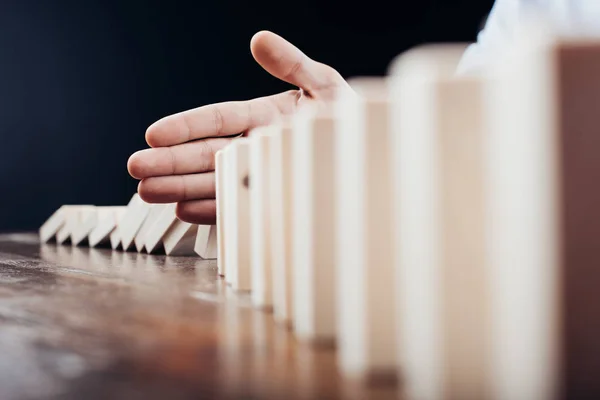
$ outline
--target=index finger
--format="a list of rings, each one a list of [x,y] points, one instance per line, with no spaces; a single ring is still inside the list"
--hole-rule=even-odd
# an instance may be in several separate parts
[[[282,104],[291,101],[295,101],[295,95],[286,92],[279,95],[253,99],[246,101],[237,101],[218,103],[200,107],[165,117],[151,125],[146,132],[146,141],[150,147],[167,147],[203,138],[228,136],[243,133],[258,126],[270,123],[276,117],[281,113]]]

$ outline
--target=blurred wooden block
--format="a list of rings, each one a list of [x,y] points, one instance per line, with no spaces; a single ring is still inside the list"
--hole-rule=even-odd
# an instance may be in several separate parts
[[[218,274],[221,276],[225,276],[226,266],[226,250],[225,245],[226,235],[225,237],[227,223],[225,215],[227,209],[226,204],[225,185],[226,179],[225,149],[222,149],[215,154],[215,176],[216,202],[217,234],[217,253]]]
[[[137,252],[141,252],[146,248],[145,245],[149,235],[155,231],[153,227],[158,220],[163,211],[168,207],[168,204],[150,204],[148,214],[144,220],[139,230],[135,235],[134,240],[135,247]]]
[[[276,125],[260,127],[251,132],[250,153],[250,207],[251,245],[252,301],[256,307],[269,309],[273,308],[273,274],[271,226],[270,179],[271,168],[270,163],[270,150],[273,137],[279,133]]]
[[[250,201],[248,183],[249,185],[249,138],[234,139],[227,151],[227,167],[228,174],[226,182],[226,195],[229,205],[227,219],[227,239],[226,254],[227,262],[231,267],[231,276],[225,277],[235,291],[251,291],[250,253],[251,249],[250,230]]]
[[[71,243],[74,247],[85,243],[89,245],[89,237],[92,231],[97,227],[99,223],[107,218],[107,216],[114,214],[114,207],[108,206],[98,206],[93,209],[91,209],[89,214],[85,216],[83,221],[75,228],[71,235]]]
[[[163,237],[162,241],[166,255],[175,256],[188,256],[195,255],[194,248],[198,226],[199,225],[192,224],[176,219],[176,221],[172,224]]]
[[[46,243],[56,238],[57,234],[64,225],[66,223],[66,219],[69,208],[78,207],[74,205],[63,205],[54,212],[42,225],[39,230],[40,241],[43,243]]]
[[[477,77],[455,77],[456,68],[466,48],[462,44],[419,47],[405,53],[394,62],[391,72],[393,79],[393,138],[395,195],[397,236],[396,247],[396,278],[398,337],[400,341],[397,352],[400,363],[406,398],[425,399],[486,399],[489,388],[489,287],[490,283],[485,264],[484,190],[483,185],[483,142],[485,137],[484,80]]]
[[[388,92],[386,81],[380,78],[357,78],[349,81],[356,94],[346,93],[339,97],[336,108],[338,122],[336,133],[342,139],[337,142],[336,188],[337,210],[336,230],[338,242],[336,258],[338,335],[337,340],[338,359],[341,372],[349,377],[363,380],[378,379],[393,379],[397,373],[396,347],[397,346],[393,257],[393,234],[391,138]]]
[[[207,260],[212,259],[217,259],[217,229],[216,225],[199,225],[198,227],[194,249],[195,253],[203,259]]]
[[[92,205],[80,205],[76,206],[70,206],[65,209],[65,222],[56,234],[56,240],[58,244],[63,244],[69,241],[71,241],[73,233],[76,232],[86,219],[95,212],[95,207]]]
[[[141,227],[150,210],[150,205],[142,200],[136,192],[132,197],[127,206],[125,213],[116,228],[111,234],[111,248],[116,249],[120,246],[124,251],[128,251],[131,246],[132,246],[135,236]]]
[[[333,343],[336,335],[335,276],[335,207],[335,122],[333,112],[330,108],[312,109],[300,111],[293,120],[293,258],[294,330],[298,339],[322,343]]]
[[[292,216],[292,194],[293,186],[292,165],[293,149],[291,120],[284,120],[279,128],[279,133],[273,136],[271,141],[270,168],[270,183],[271,231],[273,300],[273,308],[275,320],[291,327],[293,320],[293,269],[292,249],[293,245]]]
[[[591,399],[600,398],[600,347],[596,344],[600,333],[600,309],[597,304],[600,281],[600,191],[597,186],[600,179],[600,112],[600,41],[591,39],[554,40],[548,34],[536,44],[528,34],[494,73],[489,92],[489,139],[486,143],[487,160],[488,207],[491,211],[488,241],[490,251],[488,260],[492,283],[493,348],[492,357],[492,399]]]
[[[176,203],[164,204],[160,209],[160,211],[154,220],[147,233],[145,239],[145,248],[148,253],[154,253],[162,249],[164,250],[162,241],[165,235],[171,227],[177,220],[176,213]]]
[[[111,233],[115,230],[118,223],[125,213],[126,209],[126,206],[111,206],[109,207],[98,207],[97,222],[89,234],[88,239],[88,243],[90,247],[95,247],[109,242]]]

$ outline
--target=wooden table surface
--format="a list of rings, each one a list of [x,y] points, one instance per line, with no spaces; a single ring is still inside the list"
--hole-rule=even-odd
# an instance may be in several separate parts
[[[41,245],[34,234],[0,234],[0,399],[284,399],[398,399],[398,389],[385,383],[367,385],[342,379],[337,372],[334,348],[320,348],[297,342],[288,330],[274,322],[271,314],[250,308],[249,296],[233,293],[216,274],[216,261],[206,261],[193,257],[169,257],[73,246]]]

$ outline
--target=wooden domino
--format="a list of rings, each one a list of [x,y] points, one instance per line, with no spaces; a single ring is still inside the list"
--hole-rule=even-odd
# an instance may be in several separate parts
[[[116,229],[111,234],[110,240],[112,249],[116,249],[120,247],[125,251],[129,250],[133,243],[135,236],[141,227],[150,209],[150,205],[141,199],[139,195],[135,193],[128,204],[125,212]]]
[[[227,148],[220,150],[215,154],[215,179],[216,201],[217,235],[217,255],[218,273],[221,277],[225,275],[226,255],[225,241],[226,237],[226,213],[227,209],[226,205],[225,184],[226,173],[225,154]]]
[[[514,52],[491,75],[489,94],[489,138],[486,142],[486,176],[490,222],[488,226],[488,264],[492,283],[492,382],[491,399],[555,399],[600,397],[600,347],[596,344],[600,333],[600,309],[595,305],[600,284],[600,255],[598,241],[600,234],[600,192],[596,188],[600,179],[600,112],[600,40],[583,38],[561,39],[546,36],[538,42],[525,40],[514,47]]]
[[[42,225],[39,230],[40,241],[43,243],[46,243],[56,238],[56,234],[62,229],[65,224],[67,219],[68,210],[78,206],[72,205],[63,205],[52,214]]]
[[[273,305],[273,296],[271,234],[271,224],[270,185],[270,152],[272,137],[278,133],[276,125],[258,128],[251,132],[249,169],[250,173],[250,202],[251,248],[252,300],[254,305],[259,308],[271,309]]]
[[[403,389],[407,398],[424,399],[486,399],[489,387],[489,278],[484,267],[485,241],[484,236],[483,141],[485,137],[484,80],[478,77],[455,77],[455,71],[465,49],[463,44],[420,47],[400,56],[391,69],[393,108],[392,114],[394,166],[396,249],[397,336],[400,340],[397,351],[402,373]]]
[[[176,219],[165,233],[162,239],[162,244],[164,248],[166,255],[175,256],[189,256],[195,254],[194,249],[198,227],[198,225],[189,223]]]
[[[61,245],[72,239],[72,236],[88,217],[94,213],[95,213],[95,207],[91,205],[79,205],[77,206],[72,206],[65,208],[65,220],[63,226],[56,232],[56,242]]]
[[[166,233],[177,220],[176,213],[176,203],[164,204],[160,209],[160,213],[155,218],[146,235],[144,243],[147,254],[154,253],[162,249],[164,250],[162,241]]]
[[[123,206],[112,206],[108,207],[97,207],[100,209],[97,215],[98,219],[96,224],[89,234],[88,239],[88,243],[90,247],[95,247],[110,242],[110,236],[125,213],[127,207]]]
[[[249,183],[251,178],[249,174],[249,138],[240,138],[233,141],[228,147],[226,158],[227,165],[226,200],[228,202],[227,233],[226,259],[229,266],[230,276],[225,275],[227,280],[235,291],[251,291],[250,253],[251,249],[250,232],[250,210]]]
[[[217,230],[216,225],[199,225],[198,227],[197,234],[194,247],[194,252],[203,259],[208,260],[217,258]]]
[[[336,329],[335,284],[335,160],[335,123],[333,109],[306,108],[299,112],[293,122],[293,259],[294,331],[298,339],[330,344],[334,341]]]
[[[90,237],[95,228],[103,221],[110,217],[114,217],[115,212],[115,208],[122,209],[122,207],[102,206],[96,206],[91,211],[73,231],[71,237],[71,244],[75,246],[86,244],[90,246]]]
[[[282,120],[277,134],[271,139],[270,166],[271,173],[269,179],[270,192],[271,222],[272,280],[273,309],[275,321],[291,327],[293,319],[293,282],[292,270],[293,266],[292,251],[293,242],[292,233],[292,206],[293,202],[292,193],[293,188],[292,163],[293,148],[292,143],[292,128],[290,119]]]
[[[385,78],[356,78],[348,81],[356,93],[343,92],[336,103],[336,132],[341,139],[336,144],[336,210],[336,225],[337,241],[336,262],[337,352],[340,370],[345,376],[368,381],[372,378],[393,380],[397,374],[395,310],[392,227],[391,154],[391,137],[388,90]]]
[[[134,240],[134,244],[138,253],[144,251],[146,241],[149,235],[153,230],[153,225],[155,224],[162,213],[168,205],[164,204],[150,204],[148,213],[138,231],[135,235]]]

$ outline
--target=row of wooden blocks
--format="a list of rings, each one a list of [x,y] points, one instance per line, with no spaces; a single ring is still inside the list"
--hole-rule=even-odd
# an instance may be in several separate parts
[[[407,399],[525,399],[598,398],[600,394],[600,310],[598,292],[600,285],[600,102],[600,41],[532,36],[518,44],[495,68],[482,75],[458,76],[453,72],[466,47],[462,45],[425,46],[409,51],[395,60],[386,77],[350,79],[351,92],[341,91],[332,106],[304,106],[296,115],[250,132],[248,137],[236,139],[216,155],[218,271],[235,291],[250,292],[256,308],[273,310],[274,319],[290,327],[299,340],[335,343],[340,370],[345,376],[363,378],[381,374],[400,377]]]
[[[108,245],[114,250],[120,249],[126,251],[135,248],[138,252],[159,253],[176,256],[197,255],[204,259],[216,259],[217,251],[216,226],[191,224],[180,220],[176,217],[176,204],[147,204],[136,192],[126,206],[64,205],[54,212],[39,230],[40,238],[44,244],[54,239],[60,245],[68,243],[74,246],[85,245],[92,247]]]

